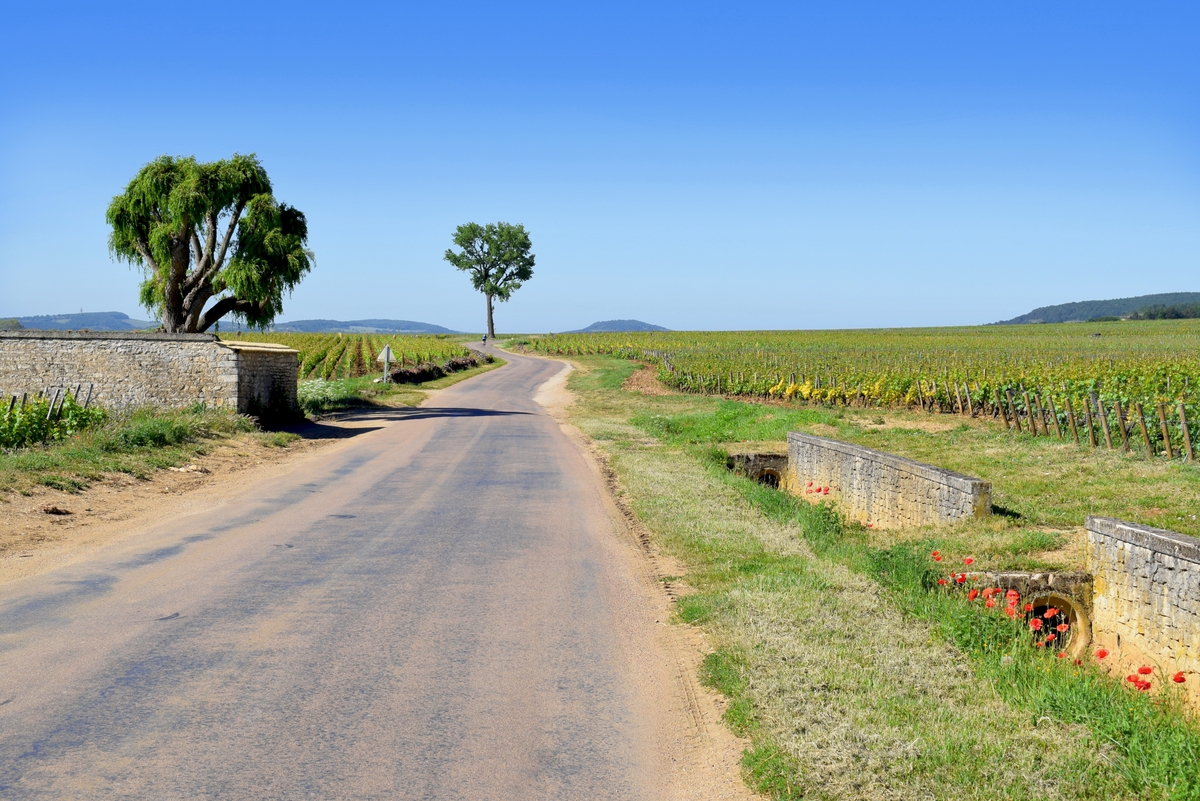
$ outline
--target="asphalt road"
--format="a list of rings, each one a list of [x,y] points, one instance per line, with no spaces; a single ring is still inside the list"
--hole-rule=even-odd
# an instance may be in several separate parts
[[[621,601],[613,595],[609,549],[614,530],[595,474],[575,445],[532,399],[535,389],[561,369],[560,363],[514,357],[508,366],[452,387],[418,410],[381,414],[379,427],[306,459],[285,475],[254,487],[220,509],[163,521],[81,562],[0,587],[0,799],[651,799],[655,782],[651,712],[625,665]]]

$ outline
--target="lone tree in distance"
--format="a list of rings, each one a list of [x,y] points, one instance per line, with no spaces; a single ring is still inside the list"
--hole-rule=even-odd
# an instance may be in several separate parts
[[[266,326],[282,311],[282,294],[293,289],[314,264],[314,256],[307,248],[307,222],[302,212],[276,200],[267,174],[255,155],[235,155],[230,159],[202,164],[193,157],[162,156],[141,168],[122,194],[113,198],[106,215],[111,231],[109,246],[115,259],[139,266],[147,277],[140,287],[140,303],[160,320],[162,330],[174,333],[204,332],[226,314],[232,313],[256,328]]]
[[[494,300],[507,301],[513,292],[532,277],[535,257],[531,252],[531,240],[524,226],[500,222],[483,226],[473,222],[456,227],[453,243],[462,249],[460,253],[448,248],[443,257],[458,269],[469,272],[475,289],[485,294],[487,313],[487,335],[495,338],[493,311]]]

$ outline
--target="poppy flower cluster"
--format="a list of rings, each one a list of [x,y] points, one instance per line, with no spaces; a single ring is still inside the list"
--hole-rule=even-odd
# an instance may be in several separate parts
[[[1138,669],[1138,674],[1129,674],[1126,678],[1126,681],[1133,685],[1138,691],[1146,691],[1152,688],[1152,682],[1140,678],[1139,674],[1149,675],[1153,670],[1144,666]]]
[[[814,482],[808,481],[806,487],[806,494],[828,495],[831,488],[827,486],[823,487],[818,486],[814,488]]]

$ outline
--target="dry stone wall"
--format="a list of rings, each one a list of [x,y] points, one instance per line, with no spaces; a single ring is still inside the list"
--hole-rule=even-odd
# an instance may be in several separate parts
[[[233,409],[247,414],[284,416],[295,412],[298,369],[297,352],[284,346],[255,343],[224,343],[209,334],[180,334],[34,331],[0,332],[0,392],[5,396],[35,393],[56,387],[92,386],[91,402],[116,410],[152,405],[178,407],[200,402],[212,407]]]
[[[830,487],[829,494],[819,496],[835,501],[850,519],[878,527],[903,527],[936,524],[989,515],[991,507],[991,486],[989,482],[864,447],[797,432],[788,432],[790,485],[805,498],[809,487]]]
[[[1089,516],[1086,521],[1087,537],[1086,547],[1088,568],[1093,577],[1092,623],[1096,642],[1110,650],[1120,663],[1153,663],[1170,673],[1177,671],[1200,674],[1200,540],[1178,533],[1108,518]]]

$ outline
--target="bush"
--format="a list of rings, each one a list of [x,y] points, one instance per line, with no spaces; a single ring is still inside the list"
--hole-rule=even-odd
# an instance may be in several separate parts
[[[6,405],[0,418],[0,447],[18,448],[62,440],[88,428],[97,426],[106,420],[106,413],[98,407],[86,408],[76,402],[73,396],[67,395],[60,407],[50,414],[50,400],[39,398],[21,405],[15,405],[10,412]]]

